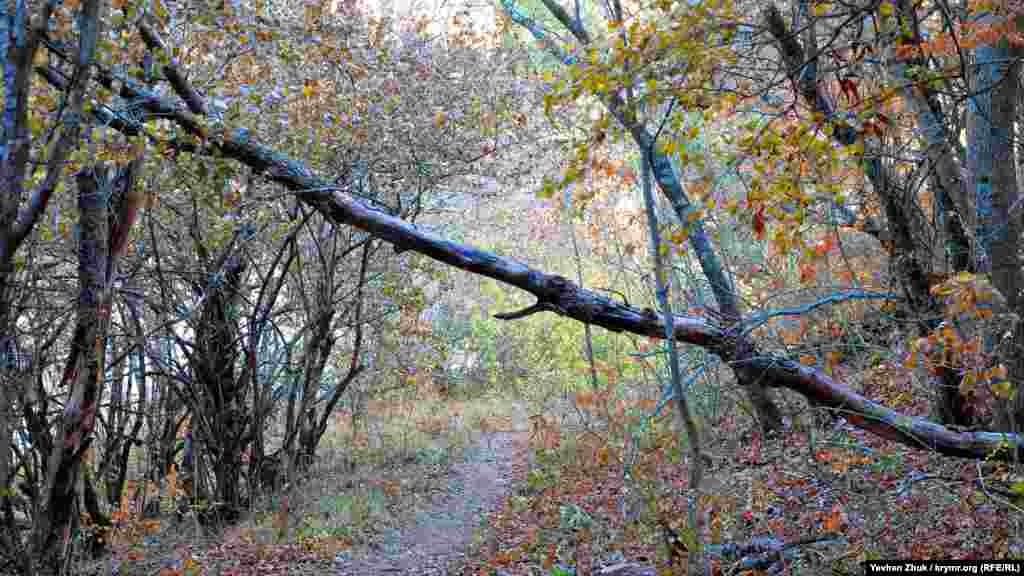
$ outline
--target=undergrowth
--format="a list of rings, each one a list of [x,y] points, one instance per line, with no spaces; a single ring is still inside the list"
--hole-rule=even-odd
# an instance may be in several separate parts
[[[703,449],[709,457],[698,501],[699,526],[687,526],[688,466],[684,441],[670,414],[643,423],[640,413],[650,413],[654,398],[626,400],[612,388],[574,394],[560,418],[535,420],[532,466],[525,482],[490,521],[494,537],[478,546],[482,556],[466,574],[591,574],[598,566],[629,564],[663,574],[685,574],[695,532],[700,534],[714,574],[744,573],[728,554],[729,546],[767,539],[783,544],[818,539],[794,548],[785,565],[790,574],[859,574],[864,560],[891,558],[940,559],[997,559],[1022,557],[1021,516],[1012,496],[1013,482],[1021,477],[1013,465],[956,460],[896,444],[858,429],[831,414],[811,408],[796,394],[782,394],[788,427],[767,437],[740,406],[738,391],[725,384],[725,407],[717,418],[704,418]],[[864,387],[867,394],[884,397],[888,392],[874,389],[883,373],[891,389],[908,389],[891,379],[912,378],[911,372],[875,362],[873,366],[837,365],[836,376]],[[901,407],[907,414],[928,415],[929,398],[921,394]]]
[[[291,570],[329,570],[329,563],[340,555],[357,556],[372,554],[383,533],[413,525],[418,511],[429,505],[433,496],[447,487],[449,468],[463,458],[465,450],[483,439],[486,433],[510,429],[519,416],[512,401],[495,397],[466,401],[447,401],[434,394],[370,400],[364,417],[353,418],[351,413],[338,411],[323,439],[314,464],[297,485],[253,499],[242,522],[226,527],[200,526],[192,509],[177,517],[170,513],[158,519],[143,519],[127,497],[123,499],[124,509],[114,512],[115,526],[103,533],[111,554],[98,562],[79,558],[74,573],[117,574],[251,574],[258,565],[263,576],[275,565],[287,559]],[[180,488],[168,490],[160,490],[165,499]],[[172,475],[165,484],[174,485],[178,480]],[[90,534],[87,526],[82,538]]]
[[[434,495],[448,486],[450,467],[491,432],[519,430],[529,434],[529,466],[497,512],[473,519],[479,534],[465,558],[450,565],[449,574],[518,575],[591,574],[597,567],[629,562],[665,573],[682,573],[690,557],[685,545],[700,534],[715,573],[733,573],[738,565],[725,553],[728,545],[765,537],[786,543],[815,538],[823,541],[798,547],[786,562],[791,574],[855,574],[864,560],[886,558],[1009,558],[1022,556],[1019,518],[1010,487],[1020,476],[1012,465],[954,460],[888,442],[810,407],[794,394],[782,394],[787,428],[769,436],[762,434],[728,381],[719,382],[718,405],[702,414],[704,452],[709,456],[698,501],[699,526],[686,525],[689,469],[685,441],[668,409],[650,420],[660,396],[617,390],[615,377],[603,388],[548,399],[523,410],[523,403],[500,397],[450,402],[437,397],[380,399],[370,402],[365,420],[339,413],[306,480],[297,486],[254,502],[244,521],[217,534],[202,531],[189,515],[181,521],[147,521],[121,514],[109,536],[113,553],[99,570],[110,574],[111,564],[119,564],[121,574],[153,574],[155,565],[168,574],[248,574],[287,564],[289,573],[328,573],[335,557],[373,556],[385,532],[411,527]],[[836,365],[836,377],[855,383],[867,395],[884,398],[911,385],[912,374],[894,365],[865,360],[865,365]],[[927,415],[928,397],[891,399],[907,414]]]

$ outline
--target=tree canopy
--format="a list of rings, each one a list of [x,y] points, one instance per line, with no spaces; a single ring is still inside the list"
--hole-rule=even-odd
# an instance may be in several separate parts
[[[877,436],[956,458],[1016,461],[1021,456],[1024,403],[1016,388],[1024,369],[1018,198],[1021,15],[1017,4],[928,1],[752,3],[730,0],[580,3],[500,1],[487,28],[469,6],[449,14],[403,16],[354,3],[13,1],[0,11],[4,107],[0,162],[0,348],[0,541],[11,565],[27,574],[60,560],[48,556],[74,522],[77,484],[91,473],[113,479],[106,501],[118,503],[132,449],[145,445],[153,477],[169,474],[184,452],[212,470],[209,492],[232,520],[243,497],[241,477],[273,484],[309,464],[340,402],[365,373],[388,368],[415,382],[418,362],[401,365],[411,349],[440,373],[466,337],[489,317],[513,335],[517,323],[546,311],[585,327],[585,354],[538,345],[538,355],[587,364],[594,389],[608,333],[663,340],[676,403],[700,486],[701,442],[678,354],[707,352],[728,368],[765,432],[786,427],[777,392],[785,389]],[[889,367],[925,382],[931,412],[909,414],[851,383],[850,358],[865,355],[864,325],[877,324],[882,345],[864,372]],[[472,307],[457,299],[471,287],[453,280],[449,268],[504,284],[500,297],[478,287]],[[276,450],[265,443],[266,423],[283,417],[285,432]],[[511,346],[489,352],[514,375]],[[109,464],[89,463],[90,450],[101,450]],[[15,504],[19,484],[32,505]],[[536,337],[561,338],[555,327]],[[30,537],[17,525],[27,515]]]

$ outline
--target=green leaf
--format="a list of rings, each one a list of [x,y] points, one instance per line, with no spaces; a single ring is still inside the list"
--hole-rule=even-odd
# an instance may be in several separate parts
[[[692,528],[689,527],[678,530],[678,535],[680,539],[689,551],[698,551],[698,542],[695,530]]]
[[[555,192],[555,187],[553,181],[546,177],[545,176],[542,188],[536,194],[539,199],[550,199],[554,196]]]
[[[1024,497],[1024,481],[1020,481],[1013,483],[1010,487],[1010,491],[1017,497]]]

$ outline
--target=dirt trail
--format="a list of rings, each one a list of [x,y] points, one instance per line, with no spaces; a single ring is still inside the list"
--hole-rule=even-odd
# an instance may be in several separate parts
[[[526,463],[529,435],[524,431],[485,433],[473,448],[467,450],[462,461],[450,467],[448,489],[431,500],[429,508],[417,512],[415,525],[385,534],[383,543],[364,558],[348,559],[335,562],[338,576],[360,576],[378,574],[420,576],[449,574],[448,567],[463,560],[488,516],[513,491],[513,469]]]

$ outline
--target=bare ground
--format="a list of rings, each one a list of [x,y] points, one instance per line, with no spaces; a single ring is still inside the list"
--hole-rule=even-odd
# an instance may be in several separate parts
[[[433,498],[429,505],[415,513],[415,524],[386,533],[382,543],[360,557],[336,559],[335,566],[339,576],[361,576],[375,574],[402,575],[437,575],[458,574],[467,554],[486,532],[488,517],[513,490],[513,479],[517,466],[524,466],[528,455],[528,433],[518,426],[511,431],[484,433],[475,447],[466,451],[465,459],[451,466],[447,489]]]

